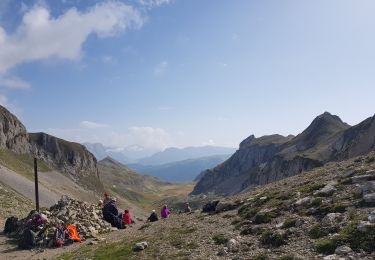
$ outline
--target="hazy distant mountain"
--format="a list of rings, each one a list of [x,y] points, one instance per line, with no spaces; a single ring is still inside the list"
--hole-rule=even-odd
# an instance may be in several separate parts
[[[127,165],[132,169],[140,173],[150,175],[158,178],[165,181],[176,182],[192,182],[202,171],[213,167],[223,162],[231,156],[231,153],[226,155],[214,155],[212,156],[193,159],[189,159],[181,161],[175,162],[159,165],[149,165],[133,164]]]
[[[143,147],[134,145],[122,148],[107,147],[100,143],[82,143],[91,153],[93,153],[98,160],[101,160],[107,157],[110,157],[120,162],[125,164],[132,163],[136,163],[138,159],[154,154],[156,151],[154,150],[146,149]]]
[[[345,123],[338,117],[327,112],[315,118],[308,128],[295,137],[291,136],[285,137],[279,135],[265,136],[256,139],[253,135],[244,140],[240,145],[240,149],[229,159],[224,163],[216,167],[205,172],[195,187],[193,194],[207,193],[212,192],[225,195],[237,193],[255,186],[264,184],[289,177],[325,164],[331,161],[346,159],[356,156],[363,155],[371,151],[375,150],[375,116],[367,119],[356,126],[351,127]]]
[[[199,158],[212,156],[233,154],[236,149],[234,148],[223,147],[211,146],[204,146],[200,147],[173,148],[168,148],[161,152],[158,152],[151,156],[139,160],[137,164],[150,165],[160,165],[175,162],[191,159],[195,159]]]

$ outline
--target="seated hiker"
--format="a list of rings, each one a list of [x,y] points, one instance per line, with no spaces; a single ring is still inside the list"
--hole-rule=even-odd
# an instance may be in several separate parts
[[[116,201],[115,199],[111,199],[111,201],[104,205],[103,210],[102,208],[104,220],[110,223],[114,227],[116,227],[123,230],[124,226],[122,222],[122,218],[119,218],[119,213],[118,209],[116,205]]]
[[[152,212],[148,219],[147,218],[147,222],[153,222],[158,221],[158,217],[155,210],[152,210]]]
[[[103,205],[104,207],[107,203],[111,202],[112,199],[111,198],[109,195],[109,193],[105,192],[104,194]]]
[[[65,243],[65,238],[66,232],[62,223],[58,223],[58,224],[55,231],[54,236],[54,245],[58,247],[60,247],[64,245]]]
[[[161,211],[161,218],[165,219],[169,217],[171,213],[170,212],[167,206],[168,205],[164,205]]]
[[[186,203],[185,204],[184,212],[186,213],[190,213],[192,210],[188,202]]]
[[[26,223],[26,227],[27,227],[32,230],[35,231],[37,230],[39,226],[43,225],[48,222],[48,219],[46,215],[37,213],[37,214],[32,215],[32,216]]]
[[[125,210],[123,216],[122,214],[123,223],[126,225],[131,225],[132,223],[132,221],[129,210]]]

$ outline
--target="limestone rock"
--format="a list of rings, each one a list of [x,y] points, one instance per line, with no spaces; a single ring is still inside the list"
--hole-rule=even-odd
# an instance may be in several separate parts
[[[134,247],[133,246],[133,251],[137,252],[142,251],[148,247],[148,243],[144,241],[145,242],[142,242],[136,243]]]
[[[231,239],[227,242],[226,247],[228,248],[229,252],[237,252],[239,249],[239,245],[238,241],[234,239]]]
[[[343,214],[339,213],[329,213],[324,217],[322,221],[322,225],[327,226],[333,226],[335,225],[342,220],[342,218]]]
[[[375,193],[372,193],[368,194],[364,195],[364,196],[363,198],[366,203],[375,203]]]
[[[343,245],[344,246],[340,246],[335,249],[335,254],[340,255],[346,255],[352,252],[352,249],[350,247]]]
[[[316,196],[330,196],[337,190],[334,186],[333,184],[327,184],[326,186],[321,189],[314,192],[313,194]]]

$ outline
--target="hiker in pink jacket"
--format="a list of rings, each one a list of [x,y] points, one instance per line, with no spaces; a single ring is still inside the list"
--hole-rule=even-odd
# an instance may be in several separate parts
[[[162,218],[164,219],[169,217],[170,213],[169,208],[168,210],[167,205],[164,205],[161,211],[161,218]]]

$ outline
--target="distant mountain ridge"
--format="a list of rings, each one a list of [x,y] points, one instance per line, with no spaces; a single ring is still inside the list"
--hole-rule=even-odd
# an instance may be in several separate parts
[[[206,157],[202,157],[194,159],[190,159],[174,162],[158,165],[152,165],[130,164],[128,166],[136,171],[140,173],[149,175],[154,176],[160,179],[165,181],[176,182],[190,182],[194,181],[199,174],[204,170],[211,168],[223,162],[231,156],[231,153],[226,155],[215,155]]]
[[[201,147],[194,147],[176,148],[174,147],[168,148],[161,152],[158,152],[153,155],[149,157],[138,160],[138,164],[149,165],[160,165],[184,160],[200,158],[212,156],[233,154],[237,149],[233,148],[214,146],[203,146]]]
[[[308,128],[295,137],[291,136],[285,137],[278,135],[265,136],[258,138],[251,136],[244,140],[240,145],[240,149],[230,158],[224,163],[212,169],[207,170],[197,184],[192,194],[209,193],[211,192],[225,195],[238,193],[246,189],[278,180],[295,175],[322,165],[329,161],[347,159],[356,156],[365,154],[375,149],[375,116],[367,119],[358,125],[351,127],[345,123],[338,117],[327,112],[315,118]]]

